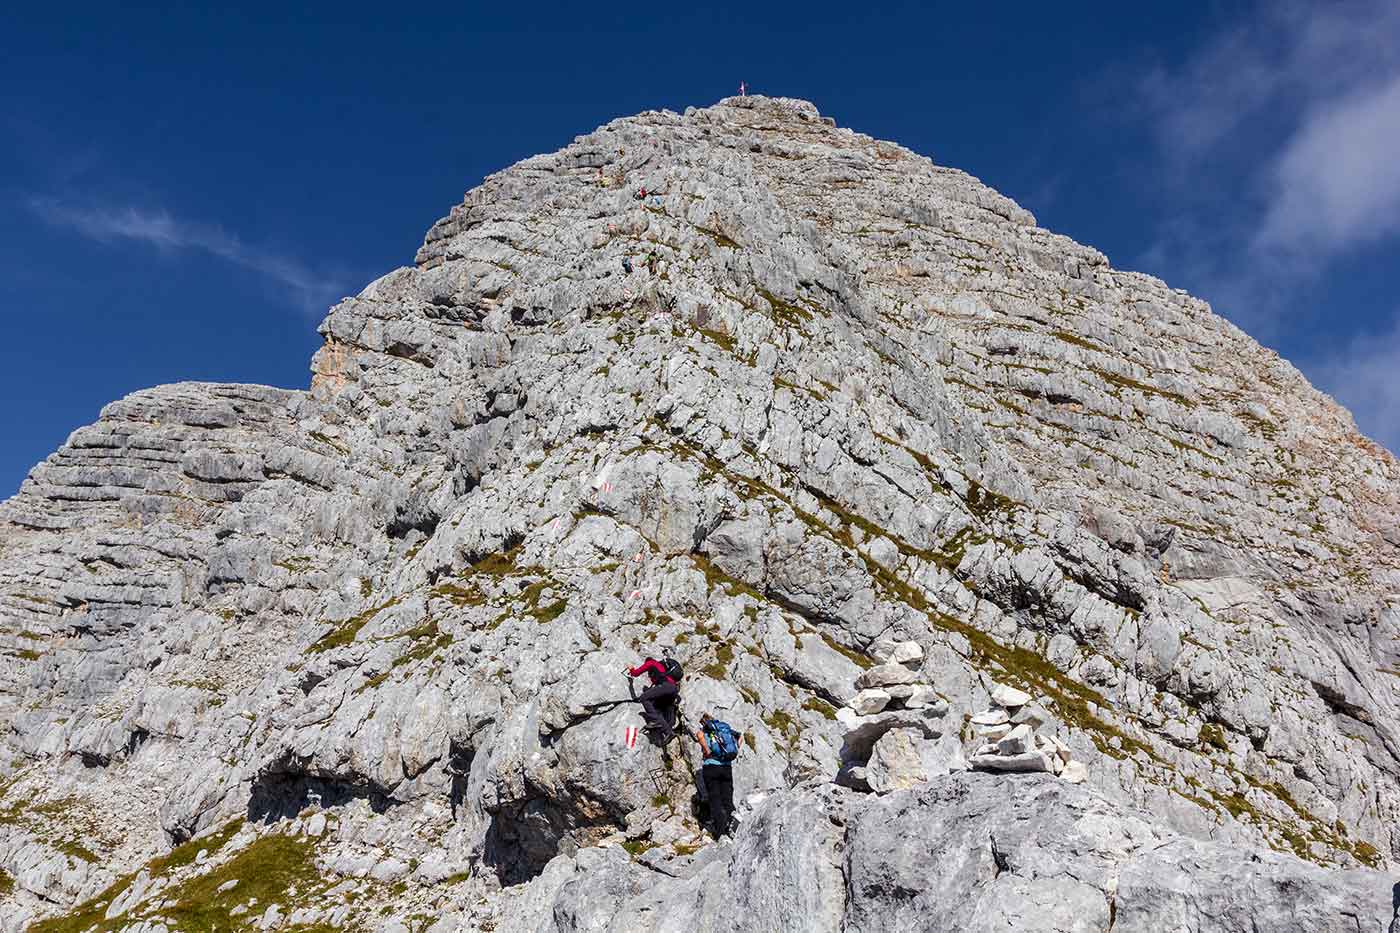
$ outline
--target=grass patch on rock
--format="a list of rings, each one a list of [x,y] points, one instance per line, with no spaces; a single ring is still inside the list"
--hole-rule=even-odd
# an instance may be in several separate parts
[[[156,916],[172,921],[176,929],[193,933],[213,933],[234,928],[235,920],[231,913],[234,908],[256,897],[259,909],[276,902],[288,906],[296,899],[302,899],[330,883],[315,865],[313,840],[279,835],[261,837],[223,865],[209,872],[192,877],[163,895],[174,903],[161,909]],[[222,891],[218,889],[230,880],[239,882],[232,889]]]
[[[442,583],[433,587],[430,595],[447,599],[454,607],[463,608],[483,605],[486,601],[486,596],[475,586],[468,588],[452,583]]]
[[[561,599],[539,609],[533,614],[537,622],[544,624],[551,622],[558,618],[567,608],[567,601]]]
[[[395,605],[400,601],[400,597],[395,597],[382,604],[341,622],[331,631],[323,636],[307,650],[311,653],[320,653],[353,643],[359,632],[382,611]]]
[[[656,847],[656,844],[649,840],[631,840],[622,843],[622,848],[626,851],[634,858],[638,857],[651,849]]]
[[[1051,337],[1081,348],[1097,352],[1105,352],[1105,348],[1094,342],[1069,332],[1061,330],[1055,330],[1050,332]]]
[[[706,555],[693,552],[690,556],[695,565],[705,577],[709,589],[721,588],[730,595],[746,594],[761,602],[765,601],[764,597],[751,585],[729,575],[715,565]]]
[[[1172,401],[1185,408],[1192,408],[1196,406],[1191,401],[1181,394],[1160,388],[1105,370],[1095,367],[1088,368],[1110,385],[1120,389],[1129,389],[1147,396],[1155,396]]]
[[[845,657],[863,670],[873,667],[875,663],[871,658],[838,642],[831,636],[823,631],[816,632],[828,647]]]
[[[813,320],[813,313],[795,304],[782,300],[761,287],[757,292],[769,305],[776,320],[795,329],[802,330],[802,325]]]
[[[95,897],[73,908],[66,914],[37,922],[29,928],[30,933],[112,933],[132,923],[131,913],[108,920],[105,915],[112,901],[130,885],[138,873],[132,872],[116,881]],[[194,863],[200,851],[215,853],[222,849],[244,826],[244,820],[239,819],[231,822],[214,833],[188,840],[164,855],[150,860],[144,867],[153,880]],[[181,927],[176,929],[212,930],[212,927]],[[225,922],[219,929],[233,929],[233,923]]]
[[[734,651],[731,645],[724,643],[717,645],[715,652],[716,657],[715,661],[705,666],[701,669],[704,674],[714,680],[721,681],[727,677],[728,669],[734,658]]]
[[[705,328],[696,328],[697,332],[707,339],[719,346],[727,352],[733,353],[737,345],[737,341],[732,335],[718,330]]]
[[[520,544],[506,551],[494,553],[473,563],[470,569],[472,574],[482,574],[499,578],[513,574],[518,570],[516,563],[521,549]]]

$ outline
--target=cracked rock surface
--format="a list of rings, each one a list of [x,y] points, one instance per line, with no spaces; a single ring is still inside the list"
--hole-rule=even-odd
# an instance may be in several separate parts
[[[750,97],[621,119],[488,178],[431,229],[415,259],[329,310],[308,391],[189,383],[148,389],[113,403],[34,470],[0,516],[0,931],[358,928],[391,931],[773,930],[1389,930],[1400,841],[1400,470],[1339,406],[1199,300],[1035,225],[1032,215],[964,173],[842,127],[799,100]],[[925,737],[979,746],[971,717],[1014,690],[1083,768],[1080,785],[1041,774],[947,773],[876,796],[836,785],[849,728],[836,714],[863,689],[891,694],[928,684]],[[684,663],[683,722],[709,710],[744,734],[734,780],[741,821],[733,841],[712,842],[691,812],[695,743],[625,747],[623,730],[639,722],[621,670],[664,653]]]

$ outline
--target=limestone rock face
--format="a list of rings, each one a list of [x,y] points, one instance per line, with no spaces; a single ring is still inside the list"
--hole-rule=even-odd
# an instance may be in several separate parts
[[[529,930],[652,929],[671,916],[698,930],[1167,929],[1384,929],[1392,914],[1386,870],[1399,858],[1400,476],[1395,462],[1291,367],[1189,296],[1037,226],[1032,215],[964,173],[842,127],[799,100],[751,97],[620,119],[489,177],[432,227],[415,259],[329,310],[307,391],[206,383],[154,387],[111,404],[33,472],[0,514],[0,932],[20,931],[40,917],[119,917],[129,930],[173,930],[189,897],[225,926],[403,928]],[[709,711],[743,734],[734,776],[740,821],[733,843],[713,844],[691,809],[696,743],[624,742],[639,719],[622,669],[663,653],[684,664],[682,725]],[[992,702],[1028,711],[979,723],[1054,722],[1056,740],[1012,755],[1052,774],[961,772],[984,740],[966,719]],[[859,794],[876,746],[898,733],[914,744],[927,786]],[[871,716],[849,710],[857,680],[892,697]]]
[[[1122,810],[1092,791],[1045,776],[1004,777],[958,773],[912,789],[876,796],[826,786],[797,788],[768,799],[734,841],[700,859],[673,856],[645,868],[612,848],[604,858],[557,859],[536,883],[505,892],[512,911],[499,930],[584,929],[670,930],[682,916],[688,929],[707,931],[995,931],[1168,931],[1302,933],[1317,931],[1387,933],[1394,918],[1391,877],[1369,870],[1328,871],[1270,850],[1227,868],[1238,848],[1163,834],[1140,813]]]

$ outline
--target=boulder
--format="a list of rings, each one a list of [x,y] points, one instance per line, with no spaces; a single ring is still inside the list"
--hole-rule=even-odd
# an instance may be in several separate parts
[[[1051,773],[1053,769],[1049,756],[1039,751],[1030,751],[1012,755],[990,755],[978,754],[968,760],[974,770],[1001,772],[1040,772]]]
[[[1052,721],[1050,715],[1037,703],[1027,703],[1014,711],[1010,716],[1010,722],[1017,724],[1027,724],[1035,730]]]
[[[1066,761],[1060,773],[1060,778],[1072,784],[1078,784],[1087,779],[1087,768],[1085,764],[1079,761],[1070,760]]]
[[[1002,723],[1002,724],[987,726],[977,726],[973,728],[978,737],[987,741],[994,743],[1008,735],[1015,727],[1009,723]]]
[[[954,734],[946,734],[935,740],[922,740],[915,743],[923,763],[925,771],[930,780],[956,772],[968,771],[970,766],[964,754],[961,741]]]
[[[856,679],[855,684],[857,688],[863,689],[915,683],[917,674],[900,664],[887,663],[874,666],[862,672]]]
[[[935,701],[937,695],[930,685],[913,683],[893,685],[883,688],[889,693],[893,705],[909,708],[919,708],[926,706]]]
[[[868,688],[862,690],[852,699],[848,705],[857,714],[863,716],[873,715],[882,711],[889,703],[891,699],[891,693],[878,688]]]
[[[1000,684],[995,684],[991,692],[991,699],[993,703],[1008,710],[1018,708],[1030,702],[1032,698],[1030,694],[1008,685]]]
[[[874,656],[878,662],[910,665],[917,665],[924,657],[924,648],[916,641],[903,641],[901,642],[885,643],[878,645],[874,651]]]
[[[1050,764],[1051,772],[1058,775],[1062,772],[1066,760],[1061,757],[1055,744],[1041,736],[1036,736],[1034,750],[1046,756]]]
[[[904,729],[892,729],[875,742],[866,770],[866,780],[873,791],[880,793],[911,788],[926,782],[928,778],[926,767],[911,733]]]
[[[1018,725],[996,742],[999,753],[1005,755],[1016,755],[1035,750],[1034,733],[1028,725]]]
[[[1003,724],[1010,721],[1008,714],[1006,710],[998,708],[977,713],[971,717],[970,722],[975,725],[982,726],[989,726]]]
[[[1146,813],[1110,804],[1093,789],[1034,774],[1016,779],[975,773],[952,775],[906,793],[859,797],[844,819],[848,835],[843,849],[848,895],[845,931],[1055,931],[1168,933],[1385,933],[1394,919],[1394,876],[1374,871],[1325,869],[1267,848],[1191,840],[1151,828]]]

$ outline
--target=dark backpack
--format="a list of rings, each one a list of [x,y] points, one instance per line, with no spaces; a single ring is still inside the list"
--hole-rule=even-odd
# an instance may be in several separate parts
[[[712,719],[706,724],[706,734],[711,756],[720,761],[726,763],[732,762],[737,756],[739,750],[738,741],[738,736],[726,722]]]
[[[668,657],[662,659],[660,662],[665,672],[665,676],[669,677],[673,682],[679,683],[683,676],[683,669],[680,663],[673,658]]]

